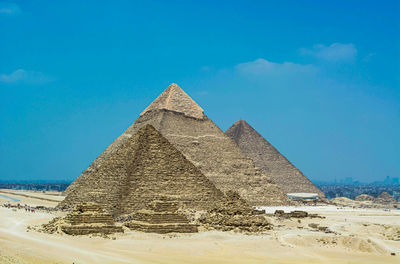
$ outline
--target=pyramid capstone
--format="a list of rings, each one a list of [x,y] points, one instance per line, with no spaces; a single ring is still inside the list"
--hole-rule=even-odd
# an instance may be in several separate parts
[[[150,111],[163,109],[185,114],[187,116],[201,119],[205,117],[203,109],[191,98],[177,85],[177,84],[173,83],[158,97],[140,114],[141,116]]]

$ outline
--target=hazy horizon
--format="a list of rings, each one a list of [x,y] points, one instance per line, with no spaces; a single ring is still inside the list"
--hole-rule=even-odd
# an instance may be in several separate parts
[[[140,112],[156,98],[172,82],[176,83],[204,109],[206,115],[225,131],[237,120],[244,119],[261,134],[307,176],[314,181],[334,181],[350,177],[361,182],[381,181],[387,176],[400,178],[400,38],[399,1],[337,1],[331,2],[301,1],[256,1],[251,4],[245,1],[202,1],[198,3],[179,1],[151,1],[141,2],[121,1],[117,4],[107,1],[68,2],[40,1],[0,1],[0,34],[4,37],[0,43],[0,168],[0,181],[12,179],[16,181],[73,181],[110,144],[138,118]]]

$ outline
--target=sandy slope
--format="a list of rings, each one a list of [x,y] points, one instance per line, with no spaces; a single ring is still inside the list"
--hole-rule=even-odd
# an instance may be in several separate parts
[[[338,210],[334,207],[307,208],[327,217],[324,219],[302,219],[300,223],[296,220],[279,220],[273,217],[271,220],[275,226],[274,230],[264,235],[247,235],[232,233],[214,232],[201,232],[197,234],[173,236],[166,236],[133,232],[117,236],[115,240],[96,237],[76,237],[64,235],[55,235],[45,234],[34,231],[27,232],[27,225],[38,225],[49,221],[54,215],[42,212],[30,213],[20,210],[15,211],[0,207],[0,263],[188,263],[400,263],[400,242],[392,239],[399,239],[396,235],[400,230],[400,212],[396,211],[370,210],[354,211],[350,210]],[[339,234],[328,234],[314,230],[307,225],[311,223],[327,226]],[[44,204],[48,206],[53,206],[57,203],[19,196],[12,196],[20,198],[20,203],[28,203],[33,201],[37,204]],[[395,252],[397,256],[390,256],[390,252]],[[1,205],[6,199],[0,198]],[[289,211],[296,208],[283,208]]]

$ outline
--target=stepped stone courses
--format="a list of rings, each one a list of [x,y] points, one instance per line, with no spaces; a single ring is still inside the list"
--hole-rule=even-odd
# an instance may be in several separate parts
[[[106,213],[97,205],[93,203],[83,203],[76,206],[75,210],[70,213],[64,218],[56,218],[51,221],[47,224],[43,225],[43,231],[50,233],[62,232],[71,235],[86,235],[95,233],[105,235],[114,233],[123,232],[122,226],[116,226],[112,217],[110,214]]]
[[[270,177],[274,183],[286,193],[317,193],[321,198],[325,199],[324,193],[317,188],[309,179],[277,150],[245,121],[242,120],[235,123],[226,131],[226,135],[233,139],[243,152],[254,161],[255,165],[264,173]]]
[[[66,193],[72,193],[82,181],[92,173],[96,173],[111,156],[115,153],[142,127],[148,124],[152,125],[209,179],[215,184],[217,188],[225,192],[229,190],[237,190],[240,195],[252,205],[282,205],[291,203],[284,193],[272,182],[270,178],[256,169],[252,160],[242,153],[238,146],[227,136],[204,114],[202,109],[184,92],[176,84],[172,84],[147,108],[142,113],[139,118],[98,157],[68,188]]]
[[[163,234],[168,233],[191,233],[198,232],[197,226],[195,224],[191,224],[186,216],[179,212],[178,211],[179,208],[178,203],[174,202],[160,201],[153,201],[149,207],[153,210],[141,210],[137,212],[121,218],[122,221],[127,221],[124,225],[133,230]]]
[[[158,200],[177,202],[180,207],[198,210],[206,210],[221,206],[225,199],[224,194],[208,179],[151,125],[146,125],[130,138],[116,151],[96,170],[86,177],[58,206],[62,208],[71,208],[75,205],[87,201],[93,201],[109,212],[115,217],[136,212],[142,209],[155,210],[151,203]]]

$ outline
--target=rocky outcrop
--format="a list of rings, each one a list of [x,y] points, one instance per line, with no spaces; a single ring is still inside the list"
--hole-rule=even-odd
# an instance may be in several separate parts
[[[285,157],[244,120],[236,121],[225,133],[234,140],[239,147],[255,164],[265,174],[271,178],[274,183],[286,193],[317,193],[320,198],[325,198],[324,193],[320,190],[298,169]]]
[[[77,235],[100,234],[105,235],[115,233],[123,232],[122,226],[116,226],[112,217],[110,214],[104,212],[101,207],[96,204],[92,203],[83,203],[76,206],[75,210],[74,210],[63,218],[56,218],[49,222],[50,223],[42,225],[42,231],[49,233],[64,233],[70,235]]]
[[[227,136],[204,114],[202,109],[180,88],[173,83],[147,108],[141,113],[140,117],[97,158],[67,189],[65,193],[70,193],[79,186],[82,181],[92,173],[98,173],[102,167],[127,141],[143,127],[149,124],[153,126],[179,151],[191,162],[219,189],[224,192],[231,190],[235,190],[247,201],[252,205],[282,205],[291,203],[282,190],[275,185],[268,176],[264,175],[260,170],[256,169],[252,160],[246,156],[232,140]]]

